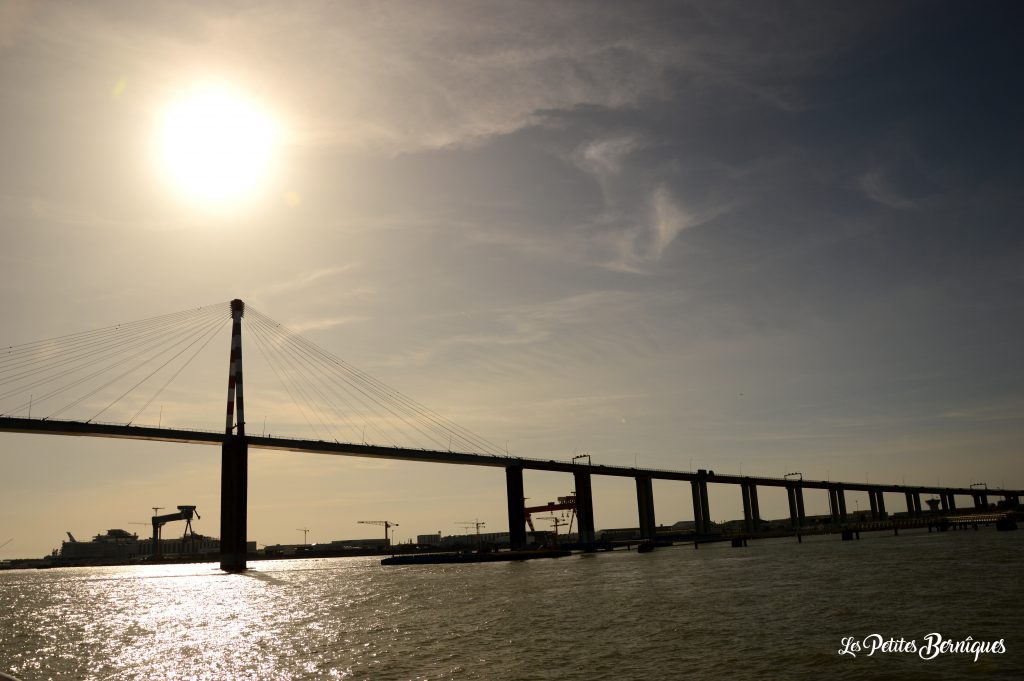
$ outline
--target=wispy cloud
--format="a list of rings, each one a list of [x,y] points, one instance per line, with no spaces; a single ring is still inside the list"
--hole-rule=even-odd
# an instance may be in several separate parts
[[[320,281],[357,268],[360,263],[349,263],[339,266],[309,270],[297,273],[289,279],[276,282],[268,285],[260,291],[260,295],[278,295],[293,292],[304,289]]]
[[[686,212],[676,203],[668,189],[663,186],[659,186],[653,192],[651,198],[651,236],[648,248],[648,258],[657,259],[661,257],[664,251],[676,238],[683,230],[700,223],[702,220]]]
[[[955,409],[950,409],[937,414],[936,419],[963,422],[988,423],[993,422],[1009,422],[1019,420],[1023,405],[1019,400],[996,404],[971,406]]]
[[[513,6],[479,5],[470,8],[406,2],[394,11],[364,11],[357,5],[313,2],[301,11],[263,4],[246,8],[184,7],[113,17],[94,6],[46,6],[30,28],[33,41],[86,57],[101,49],[112,55],[112,63],[131,63],[148,88],[173,88],[183,72],[209,73],[209,64],[219,64],[258,90],[273,90],[297,137],[309,144],[401,152],[469,146],[537,124],[540,112],[589,107],[618,110],[670,97],[680,73],[702,78],[734,91],[752,93],[773,105],[790,109],[799,96],[787,79],[806,72],[817,56],[835,49],[837,20],[824,12],[809,25],[751,9],[739,17],[752,31],[735,32],[736,12],[685,7],[654,17],[617,5],[594,6],[581,13],[576,5],[526,2]],[[614,163],[615,148],[590,147],[589,163]],[[760,33],[773,33],[775,40],[751,40]],[[16,39],[6,31],[0,36],[7,44]],[[301,102],[302,109],[289,110],[288,102]],[[302,66],[290,55],[303,54]],[[759,76],[774,73],[769,82]]]
[[[521,361],[528,356],[534,360],[524,362],[524,366],[531,365],[549,350],[552,344],[571,342],[581,352],[608,328],[619,331],[611,325],[614,320],[619,321],[637,308],[637,297],[627,292],[611,290],[599,290],[516,305],[490,311],[481,316],[477,329],[436,338],[429,343],[374,362],[378,367],[418,367],[441,363],[446,354],[466,362],[465,352],[470,348],[495,353],[488,363],[500,356],[504,362],[512,352]]]
[[[594,176],[602,186],[608,201],[607,190],[607,183],[622,171],[624,161],[630,154],[643,147],[644,143],[638,135],[621,135],[590,140],[580,145],[572,154],[572,159],[577,166]]]
[[[660,185],[650,192],[645,212],[634,225],[626,229],[608,234],[604,238],[612,245],[613,255],[606,265],[612,269],[640,273],[649,272],[650,266],[662,258],[670,245],[686,230],[706,223],[730,209],[727,204],[712,206],[698,212],[683,207],[666,185]]]
[[[862,174],[858,179],[858,183],[867,198],[875,202],[896,210],[913,210],[919,207],[918,203],[898,193],[881,170],[875,169]]]
[[[299,334],[308,332],[328,329],[343,325],[358,323],[367,321],[367,317],[353,316],[344,316],[342,317],[326,317],[294,322],[290,325],[290,329]]]

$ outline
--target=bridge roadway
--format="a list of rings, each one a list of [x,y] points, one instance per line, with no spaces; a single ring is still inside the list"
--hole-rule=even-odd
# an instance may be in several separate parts
[[[511,546],[515,549],[525,544],[525,516],[523,510],[523,470],[535,470],[574,474],[581,543],[593,541],[593,504],[590,476],[598,475],[635,478],[641,535],[653,540],[655,527],[652,479],[691,482],[696,532],[705,535],[711,527],[706,484],[730,484],[740,486],[747,530],[756,536],[761,524],[757,496],[757,487],[781,487],[787,490],[792,527],[798,530],[805,522],[803,489],[819,489],[828,491],[832,518],[837,523],[847,523],[845,496],[846,491],[868,492],[872,518],[887,518],[883,493],[904,493],[909,516],[922,515],[921,494],[932,494],[939,498],[943,511],[956,511],[955,496],[969,496],[975,508],[987,508],[989,495],[1001,497],[1016,506],[1024,490],[846,482],[719,474],[709,470],[681,471],[605,465],[541,459],[395,447],[316,440],[247,435],[242,438],[217,432],[89,422],[0,417],[0,432],[101,437],[211,445],[221,445],[227,458],[230,447],[241,447],[242,465],[240,483],[243,489],[232,492],[222,484],[223,497],[241,495],[240,507],[233,509],[244,518],[247,447],[359,457],[449,464],[500,467],[506,471]],[[222,497],[222,514],[228,509]],[[228,476],[228,466],[225,462],[224,477]]]

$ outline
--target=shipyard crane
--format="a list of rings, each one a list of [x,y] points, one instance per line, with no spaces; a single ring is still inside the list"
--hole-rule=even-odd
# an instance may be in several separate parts
[[[467,529],[471,527],[475,528],[475,532],[477,539],[476,541],[478,545],[480,542],[479,536],[480,534],[480,528],[485,526],[485,521],[473,520],[475,521],[470,521],[458,522],[457,524]]]
[[[398,523],[393,523],[386,520],[370,520],[366,521],[357,521],[358,524],[365,524],[383,526],[385,529],[385,545],[388,546],[392,543],[389,537],[389,532],[390,528],[398,526]]]
[[[540,518],[540,520],[552,522],[554,530],[554,542],[556,546],[558,543],[558,528],[567,525],[571,525],[572,521],[557,516],[551,515],[553,516]]]
[[[11,538],[1,544],[0,545],[0,549],[1,549],[13,541],[13,538]]]
[[[569,523],[571,533],[571,525],[575,516],[576,502],[576,497],[574,492],[567,496],[557,498],[557,502],[549,502],[545,505],[541,506],[529,507],[524,508],[525,520],[531,531],[536,531],[531,516],[532,513],[551,512],[558,510],[570,510],[572,513]]]
[[[195,534],[190,523],[194,515],[196,518],[201,519],[194,505],[178,505],[178,513],[173,513],[161,515],[154,515],[151,520],[152,524],[153,537],[152,542],[152,556],[155,560],[160,558],[160,536],[162,526],[168,522],[180,520],[186,520],[186,525],[185,532],[182,539],[187,538],[190,534],[194,537]],[[158,509],[162,507],[153,507]]]

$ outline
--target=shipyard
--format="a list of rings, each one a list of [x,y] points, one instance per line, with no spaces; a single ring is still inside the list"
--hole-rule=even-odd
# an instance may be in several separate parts
[[[806,516],[797,528],[787,519],[761,520],[752,532],[743,519],[709,523],[700,534],[695,522],[686,520],[656,527],[653,534],[645,534],[642,527],[613,528],[594,531],[593,540],[585,543],[573,528],[576,517],[576,497],[573,493],[547,505],[525,508],[526,544],[518,551],[513,551],[511,532],[479,532],[485,523],[478,521],[462,523],[467,531],[462,534],[422,534],[405,542],[395,543],[388,531],[398,524],[387,521],[356,521],[361,524],[383,525],[384,537],[339,539],[321,543],[262,544],[252,540],[246,542],[247,560],[269,560],[374,556],[391,556],[382,565],[458,562],[486,562],[568,556],[575,552],[626,550],[650,551],[656,548],[690,543],[696,549],[702,544],[729,542],[735,547],[747,547],[750,540],[794,537],[800,543],[805,536],[837,534],[844,540],[859,539],[861,532],[890,532],[897,536],[900,530],[924,529],[941,532],[994,526],[998,531],[1017,530],[1017,505],[1004,501],[954,514],[942,511],[938,500],[927,499],[929,509],[925,514],[895,513],[878,520],[866,511],[852,514],[846,523],[836,524],[832,515]],[[13,569],[215,562],[221,558],[220,539],[194,532],[191,520],[200,518],[195,506],[182,505],[176,513],[152,516],[152,536],[146,537],[115,527],[86,541],[78,540],[72,532],[47,557],[0,560],[0,570]],[[185,520],[185,529],[181,537],[163,537],[163,529],[169,522]],[[552,523],[553,531],[536,530],[534,520]],[[568,530],[559,536],[558,528],[564,527]]]

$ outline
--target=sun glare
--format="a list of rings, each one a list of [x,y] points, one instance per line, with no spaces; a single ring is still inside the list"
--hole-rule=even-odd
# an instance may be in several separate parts
[[[230,89],[209,87],[197,91],[171,105],[164,113],[159,141],[159,158],[164,171],[175,187],[194,200],[209,204],[226,204],[254,198],[268,181],[279,132],[276,123],[255,105]]]

